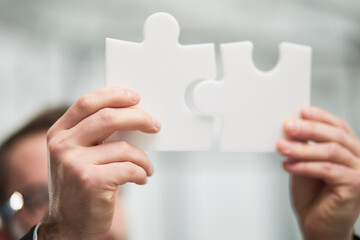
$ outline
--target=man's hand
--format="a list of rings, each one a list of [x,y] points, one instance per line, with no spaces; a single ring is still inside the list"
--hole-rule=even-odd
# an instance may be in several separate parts
[[[284,125],[284,131],[288,138],[280,139],[277,144],[278,151],[289,159],[283,162],[284,169],[292,175],[292,192],[293,204],[298,214],[305,240],[352,240],[352,233],[354,224],[358,218],[360,206],[360,141],[344,121],[319,108],[313,107],[305,107],[301,113],[301,119],[288,119]]]
[[[148,158],[142,150],[121,141],[108,143],[103,143],[115,130],[138,130],[148,133],[157,133],[160,129],[160,123],[143,110],[132,107],[138,103],[140,98],[138,94],[133,91],[117,87],[106,87],[90,93],[80,98],[51,128],[48,132],[50,206],[47,221],[39,228],[39,239],[85,239],[89,240],[102,238],[110,228],[115,208],[115,194],[118,186],[130,182],[138,184],[146,184],[148,176],[153,175],[153,168]]]

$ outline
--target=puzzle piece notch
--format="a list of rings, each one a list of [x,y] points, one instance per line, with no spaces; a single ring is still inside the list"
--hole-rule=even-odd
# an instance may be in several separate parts
[[[154,135],[131,131],[119,131],[109,138],[108,141],[123,140],[144,150],[153,151],[198,151],[209,150],[212,138],[212,118],[196,115],[191,112],[185,102],[185,95],[188,87],[193,80],[200,79],[215,78],[216,72],[214,44],[180,45],[178,41],[179,33],[179,26],[177,22],[171,15],[164,13],[156,13],[147,19],[144,26],[144,41],[139,43],[110,39],[106,39],[106,85],[117,86],[133,89],[141,94],[141,101],[137,106],[159,118],[162,123],[162,130]]]
[[[282,43],[279,47],[279,59],[277,64],[272,70],[265,72],[259,70],[254,66],[252,58],[253,46],[252,42],[235,42],[221,45],[221,50],[224,72],[224,77],[221,81],[209,80],[201,82],[194,88],[193,97],[194,106],[202,113],[208,115],[220,115],[223,119],[223,127],[220,142],[220,150],[228,152],[271,152],[276,151],[275,147],[277,139],[282,136],[282,124],[287,117],[297,117],[302,107],[310,104],[311,47],[288,43]]]

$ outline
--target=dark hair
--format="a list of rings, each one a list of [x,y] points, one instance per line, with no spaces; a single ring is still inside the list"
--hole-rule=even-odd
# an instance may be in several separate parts
[[[7,174],[9,174],[6,169],[6,164],[8,152],[14,144],[24,137],[34,134],[39,132],[46,131],[66,112],[67,108],[66,106],[49,109],[41,112],[25,125],[17,131],[8,137],[0,146],[0,206],[3,205],[6,200],[6,195],[5,190],[7,182]]]

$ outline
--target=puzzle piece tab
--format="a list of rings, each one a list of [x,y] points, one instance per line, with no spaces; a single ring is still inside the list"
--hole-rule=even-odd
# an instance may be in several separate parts
[[[196,115],[191,112],[185,102],[185,95],[188,87],[194,80],[215,78],[216,74],[215,53],[213,44],[186,45],[180,45],[178,41],[180,31],[178,23],[171,15],[164,13],[157,13],[150,16],[146,21],[144,27],[144,41],[139,43],[110,39],[106,39],[106,86],[119,86],[135,90],[141,95],[141,101],[137,107],[141,108],[160,119],[162,126],[161,131],[154,135],[131,131],[119,131],[112,135],[109,140],[124,140],[144,150],[161,151],[195,151],[206,150],[210,148],[212,129],[212,118]]]
[[[193,94],[193,103],[200,112],[212,115],[220,115],[223,120],[222,134],[220,141],[220,150],[234,152],[270,152],[275,151],[276,142],[282,135],[282,124],[287,117],[298,117],[301,108],[310,104],[311,47],[286,43],[280,44],[280,57],[275,68],[267,72],[259,71],[254,65],[252,59],[253,46],[251,42],[239,42],[234,43],[222,44],[221,49],[224,72],[224,77],[221,81],[209,80],[201,82],[195,87]]]

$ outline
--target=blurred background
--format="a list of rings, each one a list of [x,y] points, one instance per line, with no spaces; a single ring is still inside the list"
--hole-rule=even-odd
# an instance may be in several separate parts
[[[222,72],[218,44],[228,42],[250,40],[254,42],[254,63],[260,70],[269,70],[275,65],[278,57],[278,43],[286,41],[313,46],[312,104],[322,107],[347,120],[359,136],[360,129],[360,0],[196,0],[168,1],[162,0],[65,0],[59,1],[29,0],[0,0],[0,112],[1,116],[0,141],[42,109],[64,103],[70,104],[85,93],[104,86],[104,63],[105,37],[141,42],[143,38],[142,30],[145,19],[154,12],[164,11],[174,15],[181,27],[180,43],[185,44],[212,42],[216,43],[219,69],[218,78],[222,78]],[[128,224],[130,239],[169,240],[265,239],[278,240],[301,239],[296,219],[291,206],[288,175],[281,169],[282,157],[276,154],[219,153],[215,150],[210,152],[184,153],[149,153],[154,164],[156,173],[146,186],[127,185],[124,192],[127,208]]]

